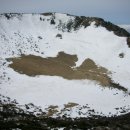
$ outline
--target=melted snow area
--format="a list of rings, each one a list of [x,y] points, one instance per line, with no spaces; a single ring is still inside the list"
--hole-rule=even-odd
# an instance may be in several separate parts
[[[111,89],[107,87],[100,86],[96,81],[88,80],[68,80],[61,77],[55,76],[45,76],[43,75],[34,77],[30,77],[24,74],[20,74],[16,72],[12,69],[7,66],[11,63],[6,61],[6,58],[14,57],[18,57],[22,54],[30,55],[29,54],[45,57],[56,57],[59,52],[63,51],[67,54],[76,54],[78,58],[77,66],[81,65],[84,60],[88,58],[92,59],[97,65],[107,68],[111,72],[110,76],[112,80],[116,83],[118,83],[126,88],[130,91],[130,48],[128,48],[125,37],[120,37],[102,27],[96,27],[93,21],[90,26],[86,28],[82,27],[79,30],[68,32],[65,28],[63,32],[62,29],[59,25],[65,26],[66,23],[74,20],[74,16],[68,16],[65,14],[55,14],[55,24],[49,24],[53,16],[35,15],[29,14],[25,14],[21,16],[17,15],[9,19],[8,19],[3,15],[0,16],[0,94],[4,95],[17,100],[19,104],[23,105],[25,104],[32,103],[36,105],[41,107],[43,111],[47,111],[47,109],[50,105],[57,106],[57,113],[54,113],[53,116],[60,116],[64,114],[71,117],[86,117],[92,114],[97,114],[109,116],[114,115],[118,115],[124,113],[130,112],[130,95],[123,92],[117,89]],[[79,104],[71,107],[64,108],[64,104],[70,103],[69,102]],[[120,52],[124,54],[124,58],[120,58],[119,56]],[[56,37],[57,34],[61,34],[63,38]]]

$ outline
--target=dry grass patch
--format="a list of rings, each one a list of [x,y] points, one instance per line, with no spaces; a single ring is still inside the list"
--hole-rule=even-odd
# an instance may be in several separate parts
[[[124,90],[126,91],[128,90],[118,84],[114,83],[114,85],[112,85],[113,83],[109,76],[108,77],[108,73],[110,73],[106,68],[99,66],[97,66],[95,62],[91,59],[86,59],[79,67],[75,67],[76,63],[76,61],[78,61],[77,55],[73,55],[67,54],[63,52],[59,52],[57,56],[55,57],[42,58],[42,57],[31,55],[23,55],[19,58],[11,58],[7,60],[11,60],[12,62],[9,66],[19,73],[26,74],[30,76],[43,75],[56,76],[60,76],[66,79],[71,80],[75,80],[86,79],[93,80],[97,81],[100,85],[105,86],[109,86],[115,88],[117,88],[124,91]]]
[[[69,104],[64,104],[64,107],[65,109],[74,107],[79,105],[79,104],[71,102],[67,103]]]
[[[54,106],[53,105],[49,106],[47,109],[46,107],[47,112],[46,116],[48,117],[52,116],[60,111],[56,110],[58,109],[58,106]]]

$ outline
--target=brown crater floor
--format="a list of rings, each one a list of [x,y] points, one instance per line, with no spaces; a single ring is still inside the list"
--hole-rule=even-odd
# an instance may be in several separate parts
[[[104,86],[108,86],[120,89],[124,91],[126,91],[128,90],[118,84],[113,83],[107,74],[110,73],[106,68],[99,66],[96,65],[94,61],[90,59],[86,59],[79,67],[75,67],[76,63],[76,61],[78,61],[77,55],[73,55],[67,54],[63,52],[59,52],[57,56],[58,57],[53,57],[43,58],[38,56],[30,55],[21,55],[21,57],[19,58],[11,58],[7,60],[11,60],[12,62],[9,66],[19,73],[25,74],[30,76],[43,75],[56,76],[60,76],[66,79],[71,80],[75,79],[76,80],[84,79],[88,79],[97,81],[100,85]]]

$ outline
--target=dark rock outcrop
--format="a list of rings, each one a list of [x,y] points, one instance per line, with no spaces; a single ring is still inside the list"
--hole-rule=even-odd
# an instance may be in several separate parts
[[[74,28],[75,30],[81,26],[84,26],[85,28],[91,24],[93,22],[95,22],[95,24],[97,27],[100,26],[105,27],[107,30],[112,31],[118,36],[125,37],[130,37],[130,33],[125,30],[126,29],[120,28],[120,27],[116,25],[111,23],[111,22],[104,21],[102,18],[92,17],[88,17],[80,16],[82,17],[76,16],[75,17],[75,21],[71,24],[71,28]],[[69,22],[68,24],[70,24]]]
[[[127,38],[127,43],[130,48],[130,37]]]
[[[130,37],[130,33],[128,32],[124,29],[108,21],[103,20],[102,18],[94,17],[77,16],[72,15],[68,14],[67,13],[68,17],[70,16],[74,17],[74,21],[69,21],[66,26],[66,29],[67,27],[68,31],[71,31],[71,29],[77,30],[79,27],[84,26],[85,28],[91,24],[93,22],[95,22],[95,24],[97,27],[100,26],[105,27],[107,30],[112,31],[118,36],[125,37]],[[22,17],[23,13],[3,13],[5,14],[0,14],[0,16],[4,16],[9,20],[10,18],[17,17]],[[51,23],[51,24],[55,24],[55,14],[57,13],[53,13],[49,12],[47,13],[41,13],[40,15],[48,16],[52,16]],[[32,15],[38,15],[34,13],[33,13]]]

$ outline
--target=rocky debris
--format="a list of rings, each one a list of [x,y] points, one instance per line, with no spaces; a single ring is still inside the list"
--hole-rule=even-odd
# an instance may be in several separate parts
[[[46,12],[48,13],[42,13],[42,15],[47,16],[52,16],[54,14],[50,12]]]
[[[72,30],[77,30],[81,27],[84,26],[85,28],[89,26],[92,22],[95,22],[95,26],[101,26],[106,28],[107,30],[112,31],[116,34],[115,35],[122,37],[128,37],[127,39],[127,43],[130,48],[130,43],[129,36],[130,38],[130,33],[128,32],[124,29],[108,21],[104,21],[102,18],[94,17],[77,16],[72,15],[68,14],[66,15],[73,17],[74,17],[74,20],[67,21],[69,22],[65,24],[63,24],[62,21],[59,21],[59,23],[58,28],[62,30],[64,32],[67,28],[68,33],[69,32]],[[20,19],[21,19],[21,18],[23,14],[21,13],[3,13],[5,14],[0,14],[0,16],[3,16],[7,18],[8,20],[14,17],[16,17]],[[55,14],[57,13],[53,13],[50,12],[46,13],[42,13],[39,15],[49,16],[51,17],[50,24],[55,25]],[[41,16],[40,19],[42,21],[44,21]],[[33,14],[31,15],[35,15],[37,14]]]
[[[124,53],[120,53],[119,56],[120,58],[124,58],[125,53],[124,55]]]
[[[57,34],[56,37],[62,39],[62,34]]]
[[[89,26],[91,26],[89,25],[93,22],[95,22],[95,24],[97,27],[100,26],[105,27],[107,30],[112,31],[118,36],[125,37],[129,37],[130,35],[130,33],[128,32],[124,29],[116,25],[115,25],[108,21],[108,22],[103,20],[102,18],[92,17],[78,16],[68,15],[74,17],[75,17],[74,21],[72,21],[68,22],[66,26],[68,30],[69,31],[73,29],[75,30],[80,29],[78,28],[84,26],[85,28]]]
[[[28,112],[27,112],[30,107],[35,107],[35,105],[31,104],[31,103],[22,108],[19,108],[17,101],[15,100],[12,101],[10,98],[0,95],[0,129],[3,130],[8,130],[17,129],[28,130],[26,129],[33,130],[48,130],[53,129],[64,128],[64,130],[129,130],[130,128],[130,113],[124,115],[108,117],[103,116],[93,115],[91,117],[85,118],[72,118],[74,119],[65,116],[59,117],[54,117],[56,118],[46,116],[45,117],[46,113],[39,113],[39,115],[35,115],[34,113]],[[58,108],[58,106],[50,106],[49,105],[48,110],[53,109],[53,110]],[[125,108],[114,108],[118,110],[122,110]],[[70,104],[76,105],[78,104],[71,103],[67,103]],[[93,113],[94,112],[93,108],[92,110],[89,111]],[[89,106],[84,106],[85,108]]]
[[[44,39],[40,36],[38,36],[38,38],[39,40]]]
[[[4,14],[0,14],[0,17],[3,16],[7,18],[9,20],[12,18],[17,17],[18,19],[22,19],[21,18],[23,14],[21,13],[2,13]]]
[[[127,43],[130,48],[130,37],[127,38]]]
[[[66,26],[68,29],[69,30],[74,28],[76,31],[79,27],[84,26],[86,28],[88,26],[93,22],[95,22],[95,25],[98,26],[102,26],[106,28],[107,30],[112,31],[117,35],[119,36],[126,37],[130,37],[130,33],[129,33],[124,29],[108,21],[104,21],[102,18],[94,17],[77,16],[72,15],[68,14],[67,14],[69,16],[74,17],[74,21],[72,21],[68,22]],[[5,14],[0,14],[2,17],[3,15],[8,19],[15,17],[19,17],[18,16],[22,17],[23,14],[21,13],[3,13]],[[52,17],[51,22],[51,24],[55,24],[55,15],[56,13],[49,12],[47,13],[42,13],[39,15],[50,16]],[[31,15],[35,15],[37,14],[33,14]]]
[[[51,19],[50,24],[51,24],[55,25],[55,23],[54,19]]]

